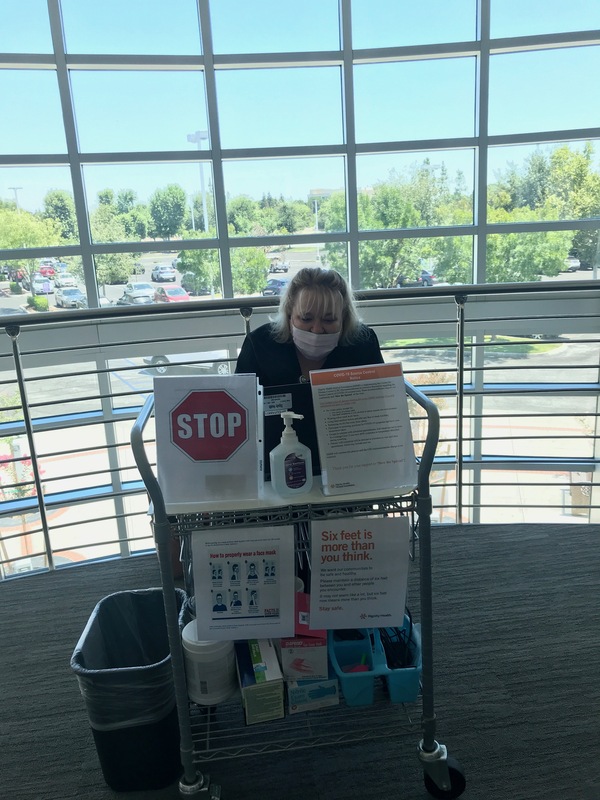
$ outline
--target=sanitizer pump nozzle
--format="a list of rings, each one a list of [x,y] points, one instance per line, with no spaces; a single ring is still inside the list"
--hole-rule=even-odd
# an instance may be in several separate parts
[[[270,453],[271,480],[273,488],[282,497],[309,492],[312,487],[312,457],[310,449],[300,442],[292,425],[294,419],[303,419],[303,415],[297,414],[291,411],[281,412],[284,425],[281,441]]]

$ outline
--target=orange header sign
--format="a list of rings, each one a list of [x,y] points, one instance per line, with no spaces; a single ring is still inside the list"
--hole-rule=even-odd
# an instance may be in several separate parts
[[[352,381],[359,381],[379,379],[383,378],[402,377],[402,364],[396,363],[394,364],[378,364],[355,367],[344,368],[313,371],[310,372],[310,381],[313,386],[342,383]]]

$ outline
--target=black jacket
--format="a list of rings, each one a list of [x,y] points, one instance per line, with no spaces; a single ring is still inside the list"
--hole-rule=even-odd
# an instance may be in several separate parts
[[[271,324],[267,323],[254,330],[246,337],[237,361],[236,373],[253,373],[257,375],[262,386],[276,386],[300,382],[301,369],[293,342],[279,343],[273,338]],[[348,345],[339,345],[329,354],[321,368],[324,369],[366,365],[383,362],[378,340],[373,330],[362,324],[355,342]]]

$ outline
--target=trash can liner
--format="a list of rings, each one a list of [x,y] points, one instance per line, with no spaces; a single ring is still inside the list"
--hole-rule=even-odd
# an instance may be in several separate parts
[[[115,593],[103,598],[94,609],[72,655],[71,664],[86,704],[90,724],[93,729],[101,731],[115,730],[157,722],[164,718],[175,706],[175,693],[161,590],[149,589]],[[181,590],[177,590],[180,610],[187,595]]]

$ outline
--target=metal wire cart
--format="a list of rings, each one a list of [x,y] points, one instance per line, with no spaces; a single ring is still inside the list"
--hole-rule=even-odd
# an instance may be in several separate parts
[[[208,763],[236,757],[392,737],[418,729],[420,712],[421,737],[417,749],[424,772],[426,790],[435,798],[457,798],[463,793],[466,783],[461,767],[435,738],[433,678],[431,547],[431,500],[429,478],[439,436],[439,415],[435,404],[407,381],[406,392],[427,414],[427,433],[419,463],[417,488],[405,496],[388,496],[391,490],[384,490],[381,497],[343,496],[310,503],[282,501],[280,505],[239,510],[206,511],[199,506],[198,513],[168,515],[162,492],[147,454],[143,432],[154,411],[154,397],[148,398],[132,429],[131,441],[134,457],[148,493],[151,504],[151,521],[160,567],[179,721],[181,758],[183,772],[179,785],[181,797],[220,798],[220,788],[202,771]],[[219,527],[238,525],[250,527],[283,524],[294,524],[296,553],[311,553],[306,532],[310,521],[331,517],[406,514],[411,518],[420,567],[420,613],[422,660],[420,703],[405,705],[392,704],[383,690],[376,690],[375,704],[359,708],[347,706],[342,699],[339,706],[321,709],[254,726],[245,726],[241,704],[232,702],[216,706],[199,706],[189,701],[171,554],[174,537],[179,537],[184,551],[191,552],[190,538]]]

